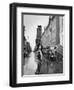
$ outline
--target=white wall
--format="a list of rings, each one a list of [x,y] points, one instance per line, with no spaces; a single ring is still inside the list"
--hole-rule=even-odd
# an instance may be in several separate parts
[[[0,0],[0,90],[7,90],[5,89],[10,90],[14,88],[10,88],[8,85],[9,81],[9,3],[16,2],[32,3],[35,3],[38,4],[36,3],[41,4],[49,4],[53,5],[51,4],[56,5],[69,5],[73,6],[74,9],[74,0]],[[65,90],[63,89],[70,90],[68,89],[73,90],[74,89],[74,85],[70,85],[66,84],[68,85],[59,85],[55,86],[57,85],[48,86],[44,86],[38,87],[40,86],[36,87],[30,87],[20,88],[15,88],[17,89],[25,90],[24,89],[30,90],[28,89],[32,90],[36,90],[35,89],[37,90],[40,89],[44,90],[48,89],[46,90],[55,90],[53,89],[57,90],[61,89],[59,90]]]

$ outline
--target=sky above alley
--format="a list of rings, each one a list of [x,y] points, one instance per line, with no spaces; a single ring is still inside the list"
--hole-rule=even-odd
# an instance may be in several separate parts
[[[25,15],[24,13],[24,17],[23,20],[24,18],[23,22],[24,20],[25,31],[26,29],[25,34],[27,41],[29,41],[32,48],[32,50],[33,50],[35,46],[35,42],[37,30],[37,26],[40,25],[42,26],[42,32],[44,32],[44,27],[46,27],[48,23],[49,17],[50,16],[38,15]]]

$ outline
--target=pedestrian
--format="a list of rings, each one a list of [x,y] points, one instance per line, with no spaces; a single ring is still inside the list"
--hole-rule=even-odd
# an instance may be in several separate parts
[[[41,55],[39,51],[37,56],[38,60],[38,69],[37,70],[39,75],[40,71],[42,59],[41,61]]]

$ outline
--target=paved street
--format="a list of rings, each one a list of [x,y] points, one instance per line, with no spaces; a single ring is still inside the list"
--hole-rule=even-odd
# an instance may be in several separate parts
[[[24,75],[30,75],[33,74],[31,75],[35,74],[37,68],[37,64],[35,56],[35,53],[33,52],[31,52],[28,58],[25,58],[25,62],[26,60],[24,67]]]
[[[34,52],[31,52],[29,56],[30,57],[25,58],[25,65],[23,66],[24,70],[23,68],[24,72],[23,70],[24,74],[24,75],[28,75],[41,74],[49,74],[62,73],[63,72],[62,67],[63,69],[63,62],[57,62],[55,61],[53,62],[49,60],[49,62],[47,62],[47,61],[43,56],[43,59],[41,60],[43,60],[40,67],[40,71],[38,74],[38,61],[40,60],[37,60],[36,55]]]

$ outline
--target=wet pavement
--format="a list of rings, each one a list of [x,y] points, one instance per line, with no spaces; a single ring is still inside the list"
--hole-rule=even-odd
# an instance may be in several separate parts
[[[36,59],[35,54],[34,52],[31,52],[28,58],[25,58],[25,62],[26,60],[24,67],[23,66],[24,70],[23,68],[24,72],[24,75],[31,75],[35,74],[37,67],[37,63]]]
[[[37,74],[38,70],[37,72],[38,68],[38,61],[39,61],[36,56],[35,52],[31,52],[28,58],[27,56],[25,59],[25,63],[23,67],[23,71],[24,75],[28,75],[41,74],[48,74],[61,73],[63,72],[63,62],[57,62],[55,61],[53,62],[49,60],[49,62],[47,62],[47,60],[43,57],[40,69],[40,72],[38,73]]]

